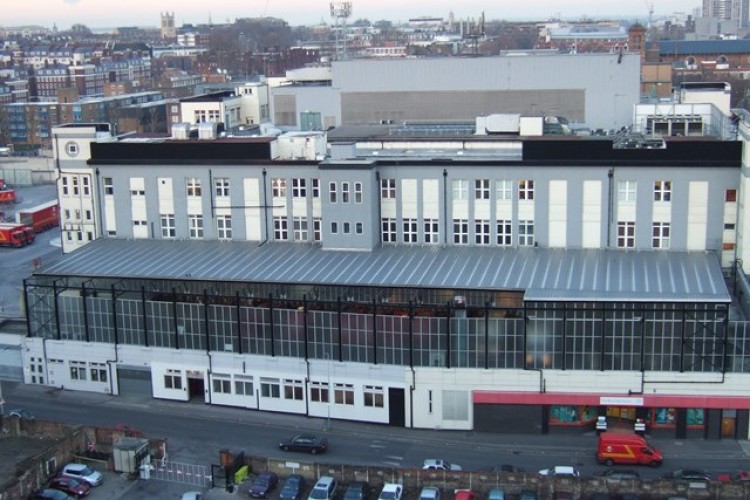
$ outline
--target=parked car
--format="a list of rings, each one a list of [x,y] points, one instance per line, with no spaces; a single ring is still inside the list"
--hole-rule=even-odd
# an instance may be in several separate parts
[[[305,489],[306,482],[304,477],[298,474],[292,474],[285,479],[279,494],[279,500],[299,500],[301,499]]]
[[[71,477],[79,480],[87,484],[92,487],[102,484],[103,478],[102,474],[86,465],[81,463],[71,463],[64,466],[60,474],[62,476]]]
[[[19,418],[25,420],[34,420],[35,418],[31,413],[24,409],[11,409],[8,413],[9,416]]]
[[[471,490],[466,489],[455,490],[454,497],[455,500],[476,500],[476,493]]]
[[[344,495],[343,500],[367,500],[369,487],[366,482],[356,481],[349,484],[346,489]]]
[[[662,479],[676,480],[699,481],[709,481],[712,479],[710,474],[704,470],[700,469],[680,469],[666,474],[662,476]]]
[[[403,485],[396,483],[385,483],[379,495],[378,500],[401,500],[403,493]]]
[[[186,492],[181,495],[181,500],[203,500],[203,496],[201,492],[193,491],[188,491],[190,492]]]
[[[723,482],[741,482],[750,481],[750,471],[737,471],[739,472],[731,473],[721,474],[717,476],[716,480]]]
[[[424,461],[423,470],[432,470],[455,471],[461,471],[463,470],[461,466],[457,464],[452,464],[444,460],[440,459],[427,459]]]
[[[537,493],[531,490],[522,490],[519,496],[519,500],[537,500],[538,498]]]
[[[639,479],[640,477],[639,473],[634,470],[630,469],[607,469],[602,472],[602,477],[613,480],[628,480]]]
[[[63,491],[50,488],[45,489],[37,490],[30,498],[34,500],[75,500],[76,497],[71,496],[64,492]]]
[[[421,489],[419,496],[419,500],[440,500],[441,495],[440,493],[440,489],[436,487],[426,486]]]
[[[510,464],[503,464],[497,465],[492,467],[492,472],[501,473],[519,473],[524,472],[524,469]]]
[[[90,492],[90,486],[81,480],[65,476],[57,476],[50,481],[49,488],[55,489],[63,491],[72,496],[79,498],[87,496]]]
[[[578,470],[571,466],[553,466],[555,467],[540,470],[539,474],[543,475],[559,477],[580,477],[580,474]]]
[[[503,489],[498,488],[494,488],[489,491],[488,496],[488,500],[505,500],[505,493]]]
[[[278,476],[274,473],[270,471],[262,471],[252,482],[249,491],[250,496],[254,498],[267,498],[270,492],[274,489],[278,482]]]
[[[313,454],[324,453],[328,447],[328,443],[326,438],[322,438],[311,434],[300,434],[292,437],[279,443],[279,448],[284,451],[294,451],[305,452]]]
[[[331,476],[321,476],[315,484],[308,496],[308,500],[333,500],[338,486],[336,479]]]

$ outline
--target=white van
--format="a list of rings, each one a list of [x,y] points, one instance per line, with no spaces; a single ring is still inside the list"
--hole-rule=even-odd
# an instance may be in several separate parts
[[[330,476],[321,476],[313,487],[308,497],[308,500],[333,500],[334,498],[337,487],[337,483],[336,479]]]

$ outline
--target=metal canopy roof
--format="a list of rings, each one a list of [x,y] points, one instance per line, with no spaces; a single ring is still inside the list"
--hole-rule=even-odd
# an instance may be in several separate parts
[[[476,247],[406,246],[383,247],[368,251],[335,251],[308,244],[198,241],[134,240],[101,239],[88,245],[35,274],[45,276],[67,276],[185,280],[379,287],[433,288],[465,290],[478,289],[492,291],[515,290],[526,292],[525,300],[542,301],[731,302],[717,257],[712,252],[688,252]]]

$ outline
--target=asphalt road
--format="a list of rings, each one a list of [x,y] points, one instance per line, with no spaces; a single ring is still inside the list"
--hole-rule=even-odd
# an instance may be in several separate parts
[[[219,449],[244,450],[247,455],[304,460],[307,455],[280,451],[278,447],[279,440],[300,432],[314,432],[328,437],[331,447],[324,460],[330,464],[379,465],[384,467],[418,467],[427,458],[441,458],[461,465],[467,470],[487,470],[494,465],[510,463],[532,472],[555,465],[575,465],[585,477],[595,475],[605,469],[595,462],[596,437],[594,433],[579,435],[514,435],[451,431],[408,429],[333,420],[328,431],[325,419],[188,403],[148,399],[135,400],[98,394],[64,391],[37,386],[4,383],[3,392],[8,403],[6,408],[23,407],[39,418],[79,424],[113,427],[121,423],[139,429],[149,436],[167,438],[169,460],[203,464],[218,463]],[[656,478],[668,471],[681,468],[703,468],[714,474],[750,468],[750,458],[743,447],[735,440],[651,440],[665,453],[665,465],[660,468],[637,467],[643,479]]]

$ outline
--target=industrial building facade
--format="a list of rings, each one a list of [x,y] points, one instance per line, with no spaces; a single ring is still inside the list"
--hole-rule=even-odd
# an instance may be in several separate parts
[[[24,282],[29,333],[24,352],[24,381],[122,395],[142,393],[153,397],[414,427],[534,432],[591,429],[599,413],[628,421],[644,417],[650,430],[680,437],[748,437],[750,339],[746,324],[733,318],[726,276],[733,276],[741,289],[745,274],[738,270],[743,176],[741,141],[674,140],[657,149],[615,149],[610,140],[463,138],[459,141],[401,140],[407,153],[361,151],[320,160],[278,159],[276,139],[214,140],[95,140],[95,133],[79,150],[91,152],[87,162],[58,150],[61,179],[88,175],[96,239]]]

